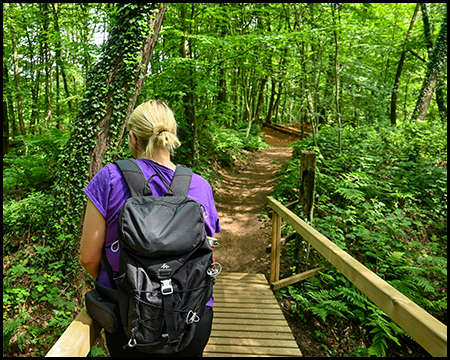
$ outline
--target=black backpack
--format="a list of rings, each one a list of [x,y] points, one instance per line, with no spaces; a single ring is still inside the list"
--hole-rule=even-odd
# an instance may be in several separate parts
[[[127,346],[136,348],[144,353],[163,354],[170,354],[183,350],[190,342],[194,336],[197,323],[203,314],[206,302],[211,298],[216,274],[213,263],[212,248],[206,236],[203,211],[200,204],[187,196],[193,171],[178,164],[170,187],[164,183],[167,189],[165,196],[153,196],[149,184],[154,175],[146,179],[135,159],[115,161],[127,183],[131,196],[118,212],[118,238],[121,251],[118,273],[113,277],[111,267],[104,256],[104,262],[111,284],[118,284],[120,317],[125,331],[129,339]]]

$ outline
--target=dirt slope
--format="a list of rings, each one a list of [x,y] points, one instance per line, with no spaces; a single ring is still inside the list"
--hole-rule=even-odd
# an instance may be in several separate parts
[[[223,271],[230,272],[268,273],[269,267],[269,255],[265,250],[270,241],[271,225],[269,221],[261,221],[261,212],[266,209],[266,198],[271,192],[277,181],[277,174],[281,167],[290,159],[292,150],[288,145],[299,138],[267,128],[263,128],[266,140],[271,146],[261,152],[252,154],[241,170],[236,172],[228,169],[221,169],[220,174],[222,180],[214,194],[216,204],[223,231],[215,236],[221,245],[214,250],[214,259],[222,265]]]

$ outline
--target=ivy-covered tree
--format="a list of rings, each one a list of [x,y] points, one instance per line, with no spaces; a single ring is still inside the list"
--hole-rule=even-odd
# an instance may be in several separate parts
[[[105,162],[109,162],[117,158],[118,151],[123,139],[126,123],[134,107],[144,81],[149,61],[156,43],[168,4],[140,4],[120,3],[112,8],[110,26],[108,30],[109,36],[98,62],[94,64],[87,75],[86,90],[77,115],[72,123],[69,140],[60,155],[58,163],[58,173],[54,191],[58,207],[55,213],[57,220],[63,227],[62,232],[75,232],[83,211],[85,200],[82,190],[89,180],[101,169]]]

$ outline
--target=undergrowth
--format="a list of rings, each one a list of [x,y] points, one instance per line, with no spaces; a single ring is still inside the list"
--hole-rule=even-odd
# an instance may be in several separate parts
[[[317,141],[318,147],[314,146],[311,136],[293,144],[293,156],[274,192],[274,196],[283,203],[292,202],[297,196],[295,189],[299,188],[301,150],[314,150],[318,153],[317,160],[314,217],[314,227],[320,232],[425,310],[446,324],[447,318],[447,131],[444,125],[419,122],[392,127],[388,125],[368,126],[357,128],[347,126],[342,129],[342,154],[337,147],[337,129],[325,126],[321,130]],[[367,355],[384,356],[389,346],[401,345],[401,341],[409,337],[402,330],[324,259],[317,253],[311,257],[327,268],[321,275],[291,286],[280,293],[296,301],[292,311],[301,318],[308,312],[324,323],[331,322],[335,324],[343,318],[358,322],[366,329],[370,344],[365,348],[355,347],[355,355]],[[296,273],[307,267],[303,258],[298,261],[294,256],[297,252],[290,243],[287,250],[290,257],[292,273]],[[301,209],[299,205],[294,211],[301,215]]]

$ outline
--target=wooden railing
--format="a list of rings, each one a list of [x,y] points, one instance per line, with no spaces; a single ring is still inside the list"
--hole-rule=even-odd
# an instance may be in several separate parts
[[[272,219],[272,233],[270,279],[271,287],[275,290],[318,273],[322,268],[314,269],[287,279],[279,280],[281,225],[282,219],[291,226],[314,248],[382,310],[398,325],[428,352],[433,356],[447,357],[447,327],[442,323],[409,299],[332,242],[272,197],[268,197],[268,204],[274,211]]]
[[[58,340],[46,355],[46,357],[86,357],[94,344],[100,333],[101,329],[92,319],[87,313],[85,309],[82,309],[75,319]]]

